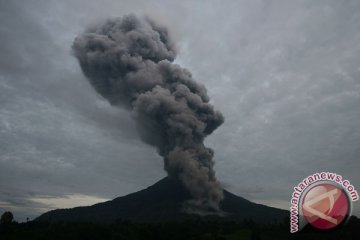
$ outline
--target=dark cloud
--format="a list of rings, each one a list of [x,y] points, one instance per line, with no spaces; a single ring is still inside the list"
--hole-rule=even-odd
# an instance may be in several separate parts
[[[113,17],[118,17],[132,12],[140,16],[146,14],[158,22],[165,24],[176,41],[178,55],[174,62],[191,70],[193,77],[206,86],[212,103],[225,114],[226,122],[206,139],[205,144],[215,150],[217,178],[230,190],[254,200],[274,204],[287,208],[293,186],[307,175],[317,171],[327,170],[337,172],[350,180],[359,189],[360,181],[358,173],[360,152],[359,72],[360,50],[358,28],[360,6],[358,1],[305,1],[295,3],[286,1],[229,1],[225,4],[219,0],[206,3],[190,1],[173,2],[167,1],[118,1],[106,0],[101,3],[93,0],[51,1],[0,1],[1,21],[0,98],[0,203],[4,198],[3,191],[15,193],[31,191],[40,195],[62,196],[77,193],[108,198],[123,195],[151,184],[163,176],[162,161],[153,149],[136,138],[137,128],[127,112],[113,107],[97,96],[83,77],[75,59],[69,54],[73,40],[89,24]],[[18,210],[14,216],[26,216],[34,211],[30,208],[23,211]],[[354,210],[359,215],[359,204],[355,203]]]
[[[6,37],[1,39],[2,58],[1,56],[0,90],[0,201],[7,201],[12,197],[5,197],[4,191],[25,199],[33,197],[27,193],[30,191],[38,195],[61,196],[80,193],[87,195],[109,198],[128,193],[146,186],[142,180],[136,180],[133,176],[143,171],[137,168],[138,164],[159,166],[142,174],[147,181],[154,181],[161,176],[161,162],[151,148],[136,139],[136,126],[126,112],[113,108],[94,94],[91,88],[82,77],[75,60],[71,55],[71,42],[64,45],[55,41],[37,16],[32,15],[32,11],[41,11],[49,7],[49,3],[42,5],[27,5],[14,1],[0,8],[3,25],[0,30]],[[24,209],[21,204],[12,204],[17,219],[24,220],[26,216],[35,216],[30,207]],[[94,193],[90,185],[95,186],[98,190]],[[112,174],[119,176],[113,179]],[[117,186],[115,192],[112,186]],[[128,169],[135,170],[130,173]]]
[[[219,202],[223,199],[222,189],[215,177],[213,157],[213,151],[205,147],[203,143],[205,137],[213,132],[223,121],[223,116],[210,105],[205,87],[194,81],[189,71],[171,63],[175,58],[176,51],[166,28],[158,25],[150,19],[140,19],[133,15],[127,15],[122,18],[112,19],[90,28],[74,40],[73,49],[83,71],[96,91],[113,105],[131,109],[143,140],[149,144],[155,146],[164,160],[165,169],[170,176],[180,179],[190,192],[194,199],[187,203],[187,211],[205,213],[209,210],[219,210]]]

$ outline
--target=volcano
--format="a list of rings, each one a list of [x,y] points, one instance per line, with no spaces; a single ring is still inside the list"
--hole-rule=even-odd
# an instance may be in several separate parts
[[[47,212],[35,219],[35,221],[54,222],[82,222],[105,223],[112,223],[118,221],[149,222],[183,221],[201,217],[195,214],[188,214],[182,211],[183,202],[192,198],[189,193],[179,180],[170,177],[166,177],[153,185],[143,190],[121,197],[116,198],[112,200],[90,206],[67,209],[58,209]],[[283,221],[289,215],[288,211],[254,203],[250,201],[224,190],[224,199],[221,203],[221,209],[226,213],[223,216],[213,215],[202,216],[201,218],[210,220],[241,221],[245,219],[251,219],[255,222],[260,223],[273,223]]]

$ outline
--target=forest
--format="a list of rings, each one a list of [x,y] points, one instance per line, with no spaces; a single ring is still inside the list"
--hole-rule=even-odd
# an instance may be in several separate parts
[[[9,216],[3,215],[0,226],[0,239],[4,240],[27,239],[45,240],[50,239],[55,240],[59,239],[96,240],[110,239],[125,240],[166,240],[170,239],[175,240],[225,240],[246,239],[250,240],[291,239],[312,240],[332,239],[336,240],[347,239],[345,240],[359,239],[360,220],[356,217],[351,217],[347,223],[335,229],[328,231],[322,231],[307,227],[298,233],[292,234],[289,231],[289,219],[284,219],[284,221],[276,224],[257,224],[251,219],[247,219],[238,222],[232,221],[205,221],[200,217],[197,219],[186,221],[176,221],[157,223],[138,223],[119,220],[112,224],[78,223],[69,223],[63,222],[55,223],[31,221],[23,223],[17,223]]]

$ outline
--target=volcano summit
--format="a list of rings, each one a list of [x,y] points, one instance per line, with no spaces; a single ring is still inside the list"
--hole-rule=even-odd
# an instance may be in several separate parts
[[[183,211],[182,207],[184,202],[191,199],[191,195],[179,180],[168,177],[166,177],[146,189],[137,192],[105,202],[85,207],[78,207],[70,209],[61,209],[50,211],[38,217],[35,221],[63,222],[83,222],[106,223],[112,223],[118,220],[129,220],[135,222],[150,222],[181,221],[200,217],[196,214],[189,214]],[[289,215],[288,211],[257,204],[224,190],[224,199],[220,204],[221,209],[226,213],[221,216],[217,215],[211,215],[203,216],[203,218],[211,220],[230,221],[230,220],[239,221],[246,219],[251,219],[259,223],[271,223],[282,221]]]

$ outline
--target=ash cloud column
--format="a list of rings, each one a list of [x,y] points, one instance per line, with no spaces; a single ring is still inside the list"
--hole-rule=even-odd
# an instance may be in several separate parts
[[[89,28],[74,40],[73,51],[80,64],[82,71],[96,91],[113,105],[128,109],[132,114],[136,122],[142,140],[151,145],[155,146],[164,160],[164,167],[170,177],[178,178],[189,191],[193,198],[184,204],[184,209],[188,212],[203,214],[219,211],[219,204],[223,197],[222,187],[215,177],[213,155],[213,151],[209,148],[205,147],[203,142],[205,137],[213,132],[224,120],[222,114],[214,109],[210,103],[204,86],[194,81],[189,71],[171,62],[176,58],[176,51],[166,28],[158,25],[148,18],[140,19],[133,15],[128,15],[121,18],[111,19],[103,23]]]

